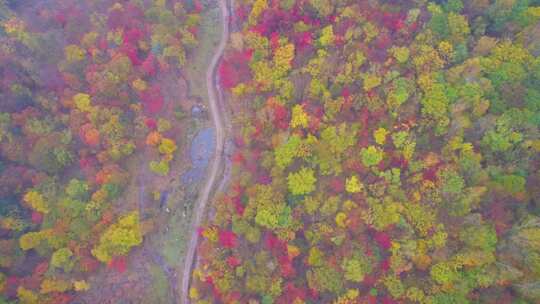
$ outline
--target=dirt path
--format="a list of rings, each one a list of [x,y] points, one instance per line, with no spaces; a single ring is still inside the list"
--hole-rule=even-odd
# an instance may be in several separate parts
[[[216,77],[216,73],[217,65],[224,51],[229,34],[229,13],[226,0],[218,0],[221,12],[222,24],[223,24],[221,40],[213,56],[206,73],[209,107],[216,134],[216,143],[214,155],[205,185],[202,189],[195,204],[194,215],[191,232],[191,237],[186,254],[182,278],[182,284],[180,292],[180,303],[185,304],[189,303],[188,290],[191,277],[192,268],[194,264],[195,253],[199,238],[197,229],[200,225],[216,179],[220,168],[223,162],[225,137],[223,118],[221,114],[224,110],[220,104],[219,95]]]

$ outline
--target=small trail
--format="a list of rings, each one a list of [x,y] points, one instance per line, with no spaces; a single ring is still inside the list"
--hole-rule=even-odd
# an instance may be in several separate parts
[[[190,283],[192,268],[194,264],[195,254],[196,249],[199,239],[199,235],[197,229],[201,224],[202,219],[220,168],[223,162],[225,137],[223,118],[221,114],[224,110],[220,104],[220,99],[221,95],[218,91],[216,76],[217,65],[223,54],[229,35],[229,13],[226,0],[218,0],[221,12],[221,19],[223,26],[221,39],[217,49],[213,56],[206,73],[207,91],[208,95],[209,107],[216,134],[216,143],[214,155],[206,182],[199,195],[195,204],[194,215],[191,231],[191,237],[186,254],[182,278],[182,284],[180,292],[180,303],[185,304],[189,303],[188,291]]]

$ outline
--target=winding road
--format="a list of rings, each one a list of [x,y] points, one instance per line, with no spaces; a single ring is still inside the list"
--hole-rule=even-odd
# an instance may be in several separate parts
[[[223,54],[229,35],[229,13],[227,5],[227,0],[218,0],[221,12],[221,19],[223,26],[221,40],[213,56],[209,66],[206,72],[206,78],[209,108],[212,120],[215,127],[216,141],[215,151],[204,187],[201,190],[195,204],[194,217],[192,222],[191,237],[186,254],[182,278],[182,284],[180,292],[180,303],[185,304],[189,303],[188,291],[190,283],[192,269],[194,265],[196,248],[199,240],[199,235],[197,229],[200,225],[208,202],[224,157],[225,131],[222,114],[224,110],[220,101],[221,95],[219,92],[216,75],[217,65]]]

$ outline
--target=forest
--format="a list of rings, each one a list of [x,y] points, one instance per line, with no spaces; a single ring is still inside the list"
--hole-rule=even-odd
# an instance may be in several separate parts
[[[193,273],[190,297],[194,303],[337,303],[424,303],[428,304],[502,303],[540,303],[540,22],[540,1],[524,0],[421,1],[237,0],[232,10],[234,31],[218,72],[233,114],[235,151],[232,157],[233,170],[230,188],[213,203],[215,210],[200,229],[199,264]]]
[[[136,175],[134,163],[142,156],[145,162],[140,166],[156,177],[169,175],[169,165],[176,154],[179,129],[176,120],[183,114],[163,111],[170,91],[169,79],[176,77],[197,45],[201,6],[200,2],[164,1],[57,1],[28,1],[18,6],[17,1],[0,1],[0,288],[0,303],[71,303],[76,294],[91,289],[87,277],[103,268],[108,268],[122,273],[126,267],[126,259],[133,248],[141,245],[144,235],[152,230],[132,202],[125,202],[125,192],[131,179]]]
[[[167,224],[159,211],[166,200],[156,188],[150,198],[138,184],[167,183],[181,176],[176,164],[184,162],[190,119],[179,103],[188,89],[182,85],[193,57],[203,51],[202,16],[208,4],[222,1],[228,4],[226,48],[217,68],[216,93],[231,120],[230,174],[218,177],[226,188],[214,187],[201,227],[180,234],[199,236],[187,294],[190,303],[265,304],[384,304],[407,303],[432,304],[540,304],[540,0],[113,0],[0,0],[0,304],[56,304],[83,303],[78,296],[101,290],[94,284],[102,273],[113,273],[121,279],[135,263],[131,259],[136,250],[155,243],[144,242]],[[109,303],[133,303],[120,294]],[[137,294],[144,290],[127,286],[127,292]],[[163,300],[140,300],[134,303],[153,304]]]

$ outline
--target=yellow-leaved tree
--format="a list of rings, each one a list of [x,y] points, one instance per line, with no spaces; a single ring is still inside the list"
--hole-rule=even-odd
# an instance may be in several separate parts
[[[131,249],[133,247],[141,244],[143,240],[139,222],[139,214],[137,210],[122,217],[114,224],[107,229],[100,238],[99,244],[92,250],[92,254],[100,261],[106,263],[110,262],[114,256],[120,256],[127,255]]]
[[[32,191],[28,191],[24,196],[23,199],[25,203],[32,207],[35,211],[43,213],[47,213],[50,211],[49,210],[48,206],[43,197],[40,193],[34,190],[30,190]]]

